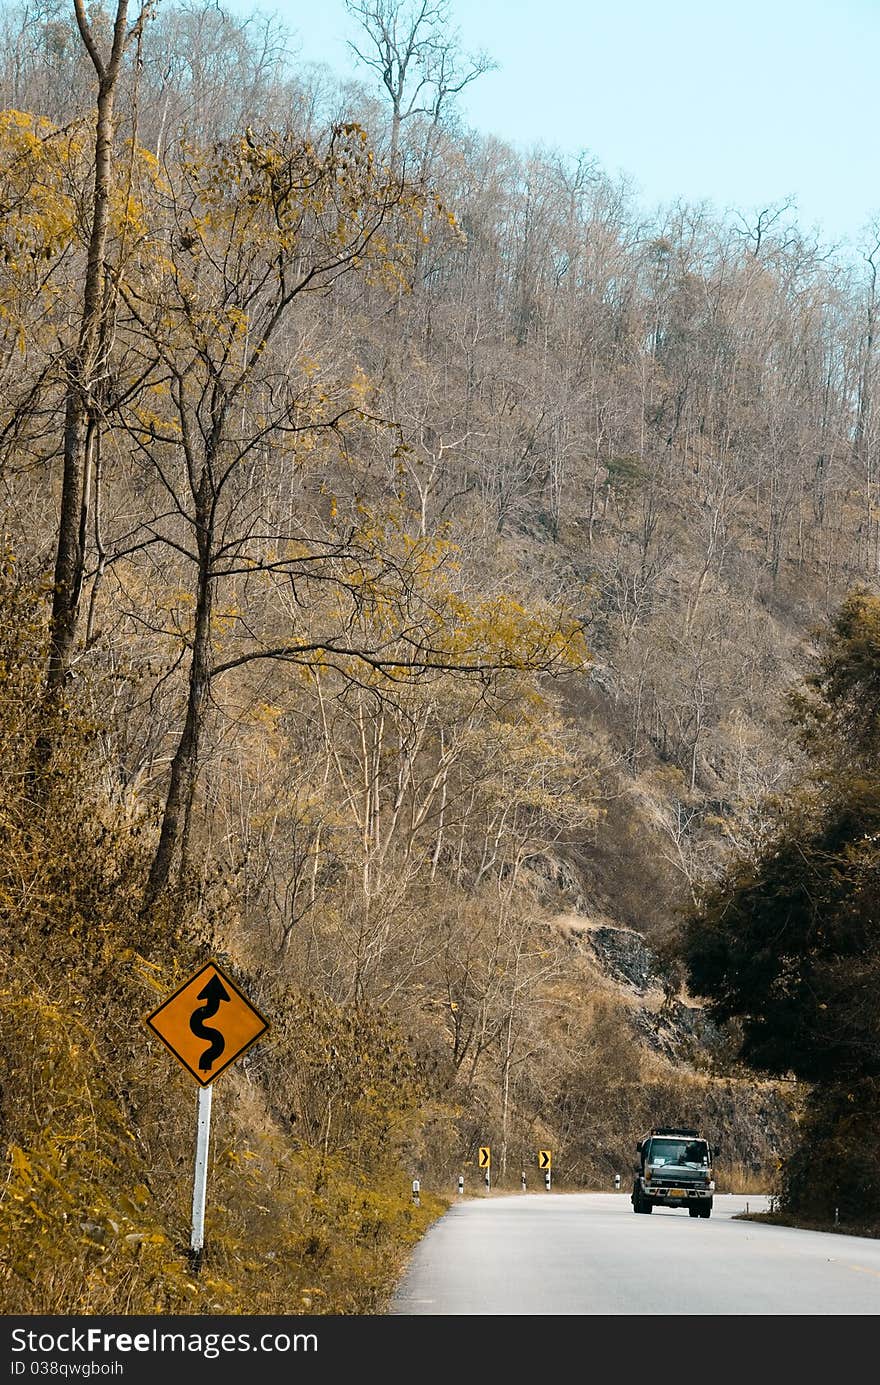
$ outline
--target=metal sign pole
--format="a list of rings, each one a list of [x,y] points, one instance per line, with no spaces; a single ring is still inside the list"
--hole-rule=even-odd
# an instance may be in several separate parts
[[[197,1266],[200,1259],[204,1243],[204,1222],[208,1165],[208,1157],[212,1100],[212,1084],[199,1088],[198,1100],[197,1135],[193,1194],[192,1217],[191,1251]]]

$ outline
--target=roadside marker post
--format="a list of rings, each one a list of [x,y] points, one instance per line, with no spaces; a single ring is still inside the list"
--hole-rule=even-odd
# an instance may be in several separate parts
[[[464,1179],[463,1175],[459,1175],[458,1180],[458,1194],[462,1195],[464,1191]]]
[[[269,1023],[214,960],[205,964],[143,1020],[199,1085],[190,1249],[193,1271],[199,1271],[204,1246],[204,1227],[209,1155],[213,1081],[267,1032]]]
[[[479,1147],[479,1156],[478,1161],[479,1167],[485,1171],[484,1176],[486,1191],[490,1191],[491,1183],[491,1149],[488,1145]]]
[[[551,1186],[552,1151],[547,1149],[538,1151],[538,1167],[544,1172],[545,1182],[545,1189],[550,1192]]]
[[[614,1174],[614,1184],[615,1190],[619,1190],[621,1183],[621,1176],[618,1174]]]
[[[412,1184],[412,1194],[414,1205],[420,1205],[420,1181],[417,1179],[413,1179]]]
[[[524,1193],[527,1187],[526,1176],[524,1168],[521,1172],[521,1188]]]

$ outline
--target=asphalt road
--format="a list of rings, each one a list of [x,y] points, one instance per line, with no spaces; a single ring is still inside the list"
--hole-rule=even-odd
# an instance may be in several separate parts
[[[655,1208],[651,1216],[634,1215],[627,1194],[541,1193],[467,1199],[455,1203],[418,1244],[389,1310],[394,1315],[655,1315],[875,1315],[880,1313],[880,1240],[762,1225],[733,1219],[748,1203],[751,1211],[765,1210],[768,1201],[762,1197],[716,1196],[711,1219],[691,1219],[685,1211]]]

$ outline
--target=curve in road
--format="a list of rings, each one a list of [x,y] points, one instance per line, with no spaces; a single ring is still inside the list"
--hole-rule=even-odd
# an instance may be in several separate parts
[[[716,1196],[711,1219],[691,1219],[685,1211],[657,1208],[650,1217],[634,1215],[626,1194],[548,1194],[472,1198],[454,1204],[417,1245],[389,1309],[396,1315],[862,1315],[880,1313],[880,1240],[793,1229],[733,1219],[738,1212],[766,1210],[766,1197]]]

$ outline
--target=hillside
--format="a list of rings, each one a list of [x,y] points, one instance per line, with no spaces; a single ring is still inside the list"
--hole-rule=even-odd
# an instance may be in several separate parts
[[[446,118],[400,120],[361,90],[305,70],[217,7],[163,8],[120,58],[111,141],[102,147],[90,57],[66,11],[50,9],[35,30],[10,6],[0,36],[0,458],[4,531],[0,860],[3,1140],[11,1162],[0,1215],[6,1312],[370,1312],[382,1304],[405,1252],[491,1143],[496,1186],[516,1187],[540,1148],[552,1147],[558,1187],[607,1187],[651,1122],[695,1121],[718,1138],[730,1188],[768,1187],[791,1144],[805,1088],[757,1075],[739,1060],[736,1025],[714,1026],[683,982],[681,926],[734,857],[757,859],[804,755],[788,724],[787,691],[814,666],[817,634],[853,586],[876,590],[879,562],[874,259],[848,263],[803,234],[781,207],[752,224],[683,205],[650,215],[592,159],[517,153]],[[273,1022],[270,1036],[218,1084],[208,1255],[198,1276],[185,1255],[195,1088],[146,1032],[140,1018],[207,956],[219,958]],[[112,44],[109,20],[95,15],[96,42]],[[94,168],[110,150],[103,195]]]

